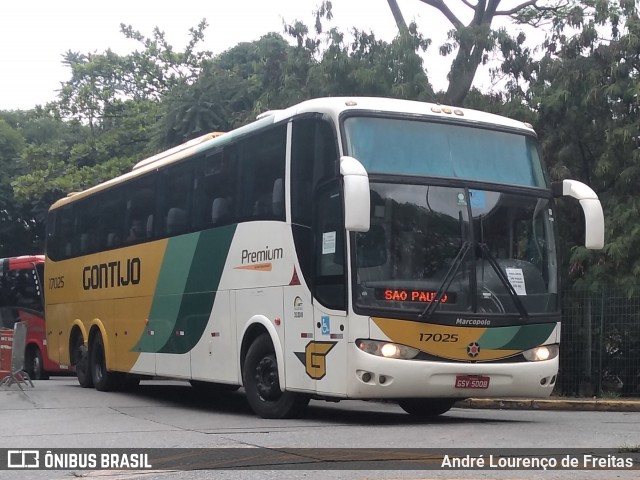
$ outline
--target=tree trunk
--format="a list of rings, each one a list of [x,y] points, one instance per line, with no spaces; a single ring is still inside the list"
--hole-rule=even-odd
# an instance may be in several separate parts
[[[400,9],[398,5],[397,0],[387,0],[393,15],[398,28],[399,32],[407,31],[407,26]]]

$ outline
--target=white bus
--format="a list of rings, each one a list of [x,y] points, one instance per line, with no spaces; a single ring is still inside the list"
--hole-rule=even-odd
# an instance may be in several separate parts
[[[394,399],[410,415],[439,415],[463,397],[546,397],[552,392],[558,371],[560,311],[553,194],[577,197],[584,209],[586,247],[601,249],[604,237],[603,213],[596,194],[584,184],[568,180],[551,188],[531,125],[474,110],[384,98],[321,98],[262,115],[255,122],[226,134],[211,134],[138,163],[130,173],[55,202],[49,213],[46,270],[49,356],[58,363],[75,366],[80,385],[108,391],[152,375],[189,380],[192,384],[237,388],[243,386],[252,409],[261,417],[280,418],[297,414],[311,399]]]

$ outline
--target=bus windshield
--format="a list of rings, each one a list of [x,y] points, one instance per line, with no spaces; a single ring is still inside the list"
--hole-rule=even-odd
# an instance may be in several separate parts
[[[475,190],[470,188],[371,182],[372,196],[371,227],[368,233],[355,233],[357,275],[354,304],[363,309],[388,309],[424,313],[431,302],[438,312],[494,313],[527,316],[531,314],[557,312],[557,270],[553,226],[553,212],[550,199],[492,190]]]
[[[399,175],[412,175],[455,178],[546,188],[547,184],[535,139],[524,135],[482,128],[472,128],[452,123],[438,123],[408,119],[357,116],[346,118],[344,122],[345,137],[348,154],[358,159],[370,174],[377,173]]]

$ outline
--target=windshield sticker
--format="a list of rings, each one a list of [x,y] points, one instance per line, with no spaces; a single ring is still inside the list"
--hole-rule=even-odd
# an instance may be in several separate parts
[[[467,204],[466,200],[465,199],[465,194],[461,192],[457,194],[457,205],[460,206],[466,206]]]
[[[477,209],[485,209],[486,205],[485,192],[478,190],[470,190],[469,192],[471,207]]]
[[[335,253],[336,249],[336,232],[334,231],[332,232],[327,232],[323,233],[322,242],[322,253],[323,255],[327,254],[331,254]]]
[[[506,274],[509,281],[518,296],[527,296],[524,275],[522,269],[518,268],[505,268]]]

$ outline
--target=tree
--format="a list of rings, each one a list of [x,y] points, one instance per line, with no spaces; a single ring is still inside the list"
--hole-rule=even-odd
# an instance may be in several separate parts
[[[197,50],[207,23],[202,21],[196,29],[190,29],[191,38],[185,49],[179,52],[166,42],[163,32],[156,28],[151,39],[121,24],[121,30],[125,36],[141,43],[145,49],[121,56],[111,52],[82,54],[68,51],[63,60],[71,70],[71,79],[63,84],[58,100],[22,119],[21,129],[31,135],[18,161],[20,172],[12,181],[17,200],[30,208],[36,221],[41,225],[48,207],[55,201],[70,192],[84,189],[128,171],[139,160],[155,152],[151,142],[161,110],[161,99],[178,86],[192,82],[198,77],[204,59],[212,57],[210,52]]]
[[[442,0],[418,0],[439,11],[454,28],[448,33],[448,41],[440,47],[440,53],[444,56],[456,53],[448,75],[449,85],[443,97],[443,102],[452,105],[462,105],[470,89],[479,66],[488,63],[490,53],[506,41],[521,45],[526,37],[521,33],[515,37],[511,36],[505,28],[493,29],[492,24],[497,17],[506,17],[517,23],[538,26],[547,21],[560,21],[570,10],[574,0],[556,0],[549,2],[534,0],[527,0],[511,8],[498,9],[503,0],[479,0],[474,4],[466,0],[460,1],[471,15],[471,20],[465,24],[461,19],[447,4],[452,3]],[[400,32],[406,31],[407,27],[396,0],[387,0]]]
[[[109,110],[110,105],[126,100],[158,101],[176,86],[195,82],[205,61],[213,56],[208,50],[198,50],[198,46],[203,39],[207,24],[204,19],[197,27],[190,29],[190,40],[183,51],[177,51],[165,40],[165,34],[156,27],[151,38],[146,37],[131,27],[121,24],[121,32],[128,38],[139,42],[145,49],[122,56],[108,50],[104,53],[90,53],[84,54],[68,51],[64,57],[64,63],[71,69],[71,79],[63,84],[58,103],[61,115],[65,118],[73,119],[83,122],[93,129],[101,120],[110,116],[119,109]]]
[[[11,182],[18,172],[18,160],[25,146],[25,140],[21,131],[9,122],[6,117],[0,116],[0,257],[4,258],[15,255],[27,249],[26,253],[31,252],[32,224],[28,215],[28,211],[16,202]]]
[[[164,102],[164,114],[158,125],[157,145],[166,148],[213,130],[224,131],[243,125],[265,110],[284,108],[307,98],[342,95],[389,96],[410,99],[434,99],[433,90],[428,81],[419,52],[427,49],[429,42],[417,32],[415,24],[409,25],[406,31],[389,43],[377,39],[373,33],[352,29],[348,37],[334,27],[325,32],[322,20],[331,20],[330,2],[324,2],[316,14],[315,28],[312,33],[307,26],[300,22],[285,26],[285,31],[295,42],[293,47],[281,35],[271,33],[253,42],[242,43],[206,62],[197,80],[191,84],[186,82],[170,92]]]
[[[592,252],[578,246],[582,243],[582,215],[575,206],[560,202],[563,217],[571,220],[561,223],[561,237],[565,251],[572,253],[566,258],[568,272],[572,281],[588,285],[617,285],[632,293],[638,290],[637,279],[640,272],[640,228],[640,203],[636,202],[635,186],[640,180],[640,129],[638,96],[640,92],[640,24],[637,5],[625,0],[618,2],[585,2],[584,8],[572,10],[562,23],[558,23],[544,45],[545,53],[539,60],[523,62],[514,57],[507,64],[509,73],[516,78],[510,85],[510,94],[521,99],[537,116],[536,125],[553,180],[575,178],[584,181],[598,193],[604,208],[606,224],[605,247],[602,252]],[[528,85],[526,91],[522,89],[522,84]]]

